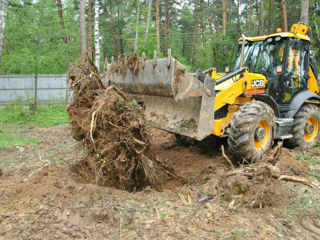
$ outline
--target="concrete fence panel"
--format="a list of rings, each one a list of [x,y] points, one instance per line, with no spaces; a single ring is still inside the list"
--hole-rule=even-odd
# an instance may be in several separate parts
[[[33,99],[35,90],[34,85],[35,75],[0,75],[0,104],[9,103],[18,99],[22,99],[25,103],[29,99]],[[67,82],[67,75],[38,75],[38,83],[37,92],[38,96],[37,98],[39,103],[49,103],[70,102],[72,99],[72,95],[70,91]]]

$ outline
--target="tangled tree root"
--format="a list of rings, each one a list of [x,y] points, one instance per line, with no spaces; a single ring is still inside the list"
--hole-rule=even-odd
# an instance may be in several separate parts
[[[217,187],[219,191],[224,193],[226,200],[232,203],[231,205],[238,203],[243,206],[253,208],[263,208],[267,206],[271,206],[278,201],[283,196],[279,196],[278,192],[281,192],[282,185],[278,182],[285,181],[299,183],[315,189],[320,189],[319,185],[310,181],[303,176],[297,176],[287,175],[276,165],[281,160],[282,144],[280,141],[271,155],[265,155],[256,163],[248,165],[242,165],[236,169],[229,158],[225,153],[223,146],[221,147],[223,157],[230,166],[231,170],[227,172],[224,172],[217,176],[220,182]]]
[[[94,172],[95,180],[98,184],[113,186],[130,191],[139,190],[148,185],[161,191],[161,186],[163,181],[176,176],[173,170],[164,163],[157,159],[152,153],[149,148],[151,136],[146,129],[146,122],[143,112],[143,106],[134,99],[126,95],[116,87],[112,85],[105,87],[101,80],[100,74],[97,69],[91,61],[84,63],[75,67],[70,71],[69,78],[74,95],[74,99],[68,108],[68,112],[70,116],[72,129],[72,134],[73,138],[81,142],[86,149],[88,154],[86,166]]]

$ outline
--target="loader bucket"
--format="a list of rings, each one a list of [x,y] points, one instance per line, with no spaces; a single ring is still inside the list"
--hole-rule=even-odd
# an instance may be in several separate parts
[[[214,97],[215,93],[214,88],[215,84],[211,77],[207,76],[203,84],[193,74],[187,73],[184,66],[171,56],[169,50],[167,58],[157,60],[156,53],[153,60],[146,60],[144,53],[141,60],[136,54],[131,57],[126,57],[125,59],[119,58],[117,62],[112,59],[111,64],[106,64],[107,75],[104,81],[117,86],[126,92],[139,95],[143,98],[145,106],[145,115],[148,122],[151,126],[156,127],[174,133],[187,136],[199,140],[201,140],[212,133],[213,129],[214,115]]]

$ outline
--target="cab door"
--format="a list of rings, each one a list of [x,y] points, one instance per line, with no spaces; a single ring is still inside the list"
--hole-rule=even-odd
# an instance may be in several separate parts
[[[291,39],[288,43],[287,48],[284,55],[283,68],[283,72],[280,78],[281,78],[283,93],[281,97],[281,103],[285,104],[289,103],[296,94],[302,90],[307,89],[307,83],[309,76],[309,44],[307,41],[300,39]]]

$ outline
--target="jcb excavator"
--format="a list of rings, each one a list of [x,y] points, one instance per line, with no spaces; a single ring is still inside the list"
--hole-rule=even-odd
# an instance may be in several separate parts
[[[198,140],[202,140],[211,134],[222,137],[228,137],[229,148],[239,161],[253,162],[260,158],[272,145],[274,139],[282,139],[292,146],[307,148],[314,146],[319,141],[320,103],[318,74],[315,61],[311,55],[309,34],[311,30],[307,25],[300,23],[293,25],[290,32],[282,32],[280,28],[273,34],[267,36],[251,37],[241,36],[238,49],[232,72],[227,69],[225,74],[218,74],[214,68],[202,72],[192,73],[187,73],[183,65],[173,58],[169,49],[167,58],[157,59],[156,53],[153,60],[146,60],[144,53],[141,59],[134,61],[129,57],[106,64],[107,76],[104,81],[108,81],[127,92],[141,96],[144,100],[146,120],[153,126],[176,134]]]

